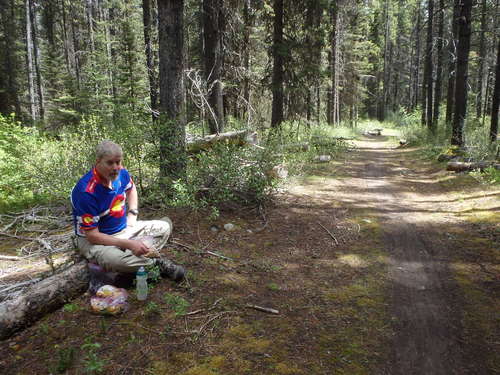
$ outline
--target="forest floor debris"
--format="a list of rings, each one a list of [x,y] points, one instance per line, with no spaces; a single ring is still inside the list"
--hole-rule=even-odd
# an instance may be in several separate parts
[[[0,343],[0,373],[75,374],[89,371],[90,367],[109,374],[153,373],[158,374],[313,374],[396,373],[401,360],[393,351],[393,347],[406,348],[403,335],[426,333],[432,338],[433,332],[413,324],[393,307],[398,303],[406,307],[404,297],[394,292],[394,287],[415,289],[414,295],[423,307],[427,296],[451,301],[441,316],[456,315],[450,320],[457,328],[449,327],[449,344],[457,361],[450,368],[461,366],[460,374],[491,373],[498,370],[498,328],[493,317],[499,308],[500,274],[497,246],[500,236],[500,219],[498,215],[498,188],[479,184],[471,176],[454,174],[418,159],[412,148],[396,149],[388,146],[385,137],[369,137],[358,143],[358,151],[347,154],[345,159],[314,166],[310,175],[295,181],[273,204],[263,209],[221,210],[220,217],[214,220],[182,210],[164,212],[175,221],[172,241],[162,251],[188,268],[187,280],[179,285],[160,279],[144,303],[136,302],[132,289],[130,311],[119,317],[104,317],[91,314],[86,294],[77,298],[22,332]],[[238,229],[230,232],[210,230],[233,222]],[[278,310],[279,314],[257,312],[248,305]],[[413,247],[413,252],[399,258],[397,250]],[[437,277],[436,283],[428,283],[425,276]],[[19,262],[2,261],[3,268]],[[405,352],[412,364],[415,357]],[[255,234],[253,228],[265,228]],[[3,228],[11,222],[3,221]]]

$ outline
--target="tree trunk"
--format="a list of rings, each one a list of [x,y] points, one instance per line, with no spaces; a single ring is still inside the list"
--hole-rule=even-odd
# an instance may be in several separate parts
[[[420,33],[421,23],[421,6],[419,0],[417,7],[416,23],[414,28],[415,36],[415,62],[413,68],[413,92],[412,109],[416,109],[419,101],[419,95],[420,73],[420,51],[421,37]]]
[[[455,89],[455,107],[453,121],[453,129],[452,133],[451,144],[462,147],[464,143],[464,138],[463,136],[465,120],[467,111],[467,88],[468,62],[470,48],[471,26],[471,18],[472,0],[462,0],[459,19],[459,34],[457,54],[457,69]]]
[[[454,107],[455,87],[456,75],[456,58],[458,38],[458,27],[459,23],[458,21],[460,9],[460,0],[455,0],[454,4],[453,13],[451,24],[452,31],[450,40],[448,44],[448,56],[449,60],[448,67],[448,79],[447,96],[446,115],[445,120],[446,124],[451,124],[452,120],[453,113]]]
[[[440,107],[442,88],[443,55],[444,22],[444,8],[445,4],[444,0],[440,0],[439,5],[439,28],[438,33],[437,48],[436,53],[437,57],[436,80],[435,84],[434,103],[433,107],[434,112],[432,120],[432,128],[435,133],[438,125],[440,113]]]
[[[397,112],[401,104],[400,92],[404,91],[399,87],[403,84],[400,81],[400,77],[402,73],[404,64],[401,62],[403,53],[402,52],[402,39],[404,36],[404,27],[403,14],[405,5],[403,0],[399,0],[398,5],[397,23],[396,44],[395,60],[394,73],[394,87],[392,99],[392,108],[393,112]]]
[[[89,280],[89,274],[86,260],[82,261],[60,273],[47,278],[35,284],[20,296],[13,299],[0,303],[0,340],[6,339],[16,332],[30,325],[46,314],[59,308],[69,300],[81,294],[87,289]]]
[[[392,60],[390,51],[391,49],[390,28],[389,13],[389,1],[385,1],[384,10],[384,34],[383,73],[383,93],[381,107],[380,116],[379,120],[384,121],[386,117],[388,102],[390,95],[390,81]]]
[[[427,29],[426,50],[424,70],[423,95],[422,96],[422,124],[427,125],[430,131],[434,132],[432,117],[433,113],[432,108],[433,103],[432,99],[433,95],[433,82],[432,78],[433,74],[432,63],[433,30],[433,12],[434,14],[433,0],[428,0],[428,8]]]
[[[243,50],[243,61],[245,73],[244,74],[243,90],[244,106],[247,117],[249,119],[251,107],[250,109],[250,97],[250,39],[253,22],[251,0],[245,0],[243,13],[244,17],[244,25],[245,29],[244,33]]]
[[[25,11],[26,33],[26,48],[27,66],[28,82],[29,102],[31,121],[36,121],[39,117],[39,113],[38,104],[36,96],[36,91],[35,87],[36,77],[34,57],[35,54],[33,44],[33,29],[31,13],[31,0],[25,0]]]
[[[149,85],[150,101],[153,122],[156,118],[157,106],[157,89],[155,72],[153,64],[153,57],[151,35],[152,28],[151,15],[151,0],[142,0],[144,33],[145,49],[146,63],[148,74]]]
[[[331,94],[331,102],[329,118],[331,120],[328,122],[334,125],[338,124],[338,115],[339,111],[338,104],[339,104],[338,97],[338,50],[338,34],[339,12],[339,7],[338,0],[333,0],[330,8],[331,30],[331,34],[330,43],[331,47],[330,62],[330,80],[331,84],[330,88]]]
[[[284,58],[283,31],[283,21],[284,15],[283,0],[274,0],[273,6],[274,12],[273,50],[273,65],[272,88],[272,110],[271,127],[275,128],[279,127],[283,120],[284,102],[284,96],[283,89],[284,79],[283,62]]]
[[[91,53],[95,53],[94,29],[93,22],[94,24],[93,17],[93,0],[87,0],[86,3],[86,13],[88,32],[90,43],[90,49]]]
[[[500,102],[500,38],[499,40],[497,50],[497,58],[496,65],[495,82],[492,103],[491,115],[490,138],[490,142],[496,142],[498,134],[498,118]]]
[[[481,15],[481,26],[479,46],[479,61],[478,65],[477,78],[477,84],[476,91],[477,89],[476,104],[476,116],[479,120],[482,115],[482,102],[484,91],[484,69],[486,57],[486,47],[485,34],[487,30],[486,14],[487,10],[486,0],[482,0]]]
[[[73,2],[70,2],[70,15],[71,23],[72,45],[72,58],[75,71],[76,81],[76,85],[79,92],[82,86],[81,77],[80,51],[79,31],[75,21],[78,17]]]
[[[15,5],[13,0],[10,0],[9,4],[3,2],[0,6],[1,15],[0,14],[3,31],[4,46],[3,53],[4,54],[3,58],[4,64],[0,66],[0,70],[4,70],[2,82],[1,81],[0,86],[5,92],[5,104],[0,107],[0,112],[8,115],[14,111],[16,115],[17,119],[21,119],[21,109],[20,105],[17,81],[18,73],[18,66],[14,47],[17,36],[15,25]]]
[[[38,103],[38,113],[39,119],[43,120],[45,116],[44,94],[43,93],[41,70],[41,54],[40,49],[38,43],[38,25],[36,11],[35,0],[29,0],[30,6],[29,5],[30,12],[32,31],[31,35],[33,39],[32,41],[33,53],[33,58],[35,74],[35,84],[36,96]]]
[[[208,119],[210,134],[216,134],[223,131],[224,125],[224,118],[222,92],[222,36],[221,32],[222,28],[223,17],[222,10],[223,4],[222,0],[203,0],[203,11],[204,61],[204,68],[206,82],[208,90],[208,99],[210,115]]]
[[[158,125],[160,144],[160,176],[163,186],[168,187],[171,182],[184,177],[187,160],[185,148],[185,119],[183,111],[184,101],[183,83],[184,51],[184,19],[183,15],[184,7],[184,0],[158,0],[159,26],[159,57],[160,101],[159,105],[160,117]]]

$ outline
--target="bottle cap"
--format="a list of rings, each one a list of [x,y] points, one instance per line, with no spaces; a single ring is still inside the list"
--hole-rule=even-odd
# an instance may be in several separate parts
[[[142,266],[138,269],[137,274],[137,276],[146,276],[147,274],[147,273],[143,266]]]

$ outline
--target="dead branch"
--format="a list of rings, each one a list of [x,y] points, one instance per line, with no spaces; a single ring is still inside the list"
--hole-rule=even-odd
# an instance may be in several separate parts
[[[208,250],[204,252],[210,255],[218,257],[225,260],[230,260],[232,261],[235,260],[229,257],[224,256],[214,252],[210,251],[209,252]]]
[[[449,171],[460,172],[476,170],[480,170],[482,171],[487,168],[491,167],[500,170],[500,163],[488,162],[483,161],[479,162],[464,162],[452,161],[447,164],[447,170]]]
[[[222,299],[223,298],[218,298],[214,303],[209,309],[202,309],[196,310],[192,312],[186,313],[185,316],[188,316],[197,314],[201,312],[208,311],[209,311],[213,310],[216,306]]]
[[[279,311],[271,308],[263,307],[256,305],[247,304],[246,306],[247,308],[251,308],[256,310],[273,314],[279,314]]]
[[[331,237],[335,242],[337,246],[338,244],[339,246],[339,242],[338,241],[332,233],[325,227],[319,222],[318,223]]]
[[[20,261],[25,259],[24,257],[14,256],[0,255],[0,260],[15,261]]]

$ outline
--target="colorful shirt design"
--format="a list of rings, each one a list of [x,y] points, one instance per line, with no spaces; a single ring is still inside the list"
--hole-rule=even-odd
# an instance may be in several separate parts
[[[73,208],[73,216],[75,229],[75,233],[80,236],[85,236],[84,231],[98,227],[100,232],[108,234],[114,234],[124,229],[127,225],[126,216],[126,208],[125,204],[127,191],[134,185],[127,170],[121,169],[117,179],[112,184],[112,190],[101,183],[100,176],[94,168],[81,178],[72,190],[71,197],[71,201]]]

